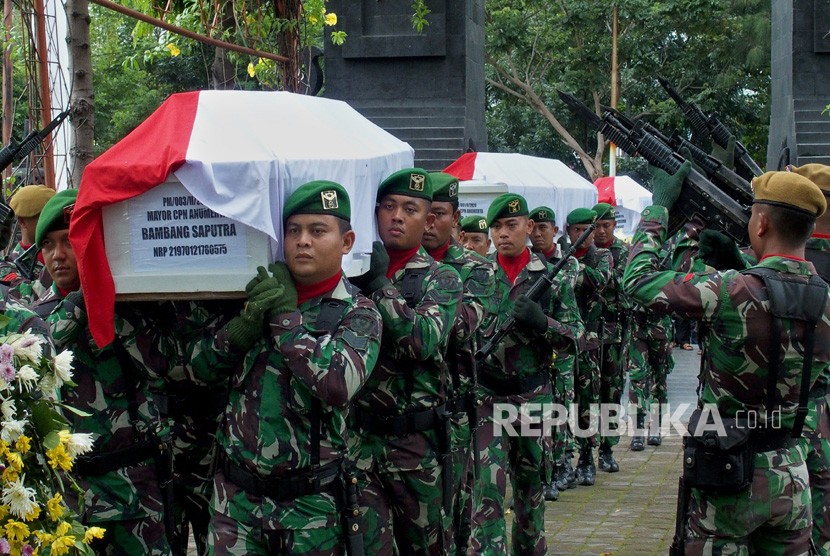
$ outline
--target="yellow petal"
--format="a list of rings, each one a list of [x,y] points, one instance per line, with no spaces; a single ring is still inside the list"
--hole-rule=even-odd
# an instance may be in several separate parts
[[[171,43],[167,45],[167,48],[170,52],[173,57],[179,56],[181,52],[180,50],[175,44]]]
[[[333,13],[327,13],[325,16],[325,21],[326,25],[331,26],[333,26],[337,24],[337,17],[336,13],[331,12]]]
[[[250,77],[254,77],[256,73],[255,67],[253,63],[249,62],[248,66],[247,71]]]

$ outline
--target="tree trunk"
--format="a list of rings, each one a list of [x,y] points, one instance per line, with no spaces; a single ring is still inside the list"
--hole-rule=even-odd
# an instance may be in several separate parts
[[[67,38],[69,57],[69,70],[72,77],[72,89],[70,93],[70,114],[69,119],[72,131],[69,153],[70,186],[77,188],[80,184],[84,168],[94,159],[94,142],[95,110],[92,77],[92,64],[89,27],[90,21],[88,0],[67,0],[65,6],[68,19],[68,34]]]

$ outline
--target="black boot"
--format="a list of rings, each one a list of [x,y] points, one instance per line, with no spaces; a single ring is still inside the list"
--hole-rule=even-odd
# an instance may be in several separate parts
[[[651,446],[660,446],[662,443],[661,430],[662,412],[658,414],[656,430],[652,432],[651,429],[647,439],[647,444]]]
[[[633,451],[643,451],[645,447],[644,442],[644,426],[645,414],[638,410],[636,417],[636,427],[631,441],[630,448]]]
[[[575,470],[572,464],[572,458],[569,453],[565,460],[563,467],[563,476],[565,483],[565,488],[560,488],[560,490],[572,489],[577,487],[578,483]]]
[[[590,486],[594,485],[595,481],[596,469],[593,458],[591,448],[586,448],[581,451],[580,456],[576,470],[576,479],[579,485]]]
[[[549,484],[543,486],[543,496],[546,501],[555,501],[559,499],[560,492],[554,480]]]
[[[619,471],[619,466],[613,455],[612,448],[609,446],[604,446],[599,449],[598,463],[599,469],[605,472],[612,473]]]

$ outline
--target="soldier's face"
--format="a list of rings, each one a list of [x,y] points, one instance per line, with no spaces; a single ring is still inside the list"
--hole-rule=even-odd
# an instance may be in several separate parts
[[[591,226],[588,224],[573,224],[567,226],[567,231],[571,244],[572,244]],[[590,234],[585,241],[581,246],[583,248],[587,248],[592,244],[596,230]]]
[[[469,232],[461,232],[461,242],[465,248],[473,251],[482,256],[486,256],[490,247],[490,239],[487,234],[483,233]]]
[[[296,282],[302,284],[314,284],[330,278],[341,270],[342,255],[349,253],[353,246],[355,236],[353,231],[342,232],[340,221],[337,217],[329,215],[302,214],[289,217],[285,225],[284,240],[284,250],[285,262]]]
[[[452,203],[446,202],[432,202],[430,211],[434,218],[432,224],[428,224],[424,233],[421,244],[428,250],[436,249],[445,245],[452,236],[454,229],[458,222],[460,215],[460,211],[454,211]]]
[[[598,245],[607,246],[612,242],[614,237],[613,233],[616,227],[616,220],[602,220],[597,223],[594,234],[594,240]]]
[[[407,250],[412,249],[420,245],[425,231],[435,218],[430,211],[430,202],[424,199],[401,195],[391,194],[385,196],[381,199],[376,211],[378,233],[385,247],[398,250]]]
[[[552,249],[554,242],[554,238],[559,228],[550,222],[534,222],[532,231],[530,235],[531,243],[534,250],[543,253],[547,253]]]
[[[80,287],[80,283],[77,265],[73,250],[68,238],[69,230],[58,230],[47,233],[41,243],[41,250],[43,254],[46,267],[55,284],[63,291],[77,291]]]
[[[532,229],[532,222],[525,216],[520,217],[504,218],[494,221],[490,227],[490,233],[498,253],[503,256],[514,257],[522,253],[526,247],[527,238]]]

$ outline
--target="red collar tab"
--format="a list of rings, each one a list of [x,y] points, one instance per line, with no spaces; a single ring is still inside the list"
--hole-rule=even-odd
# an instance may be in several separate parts
[[[342,272],[339,271],[329,278],[314,284],[305,285],[297,283],[295,285],[298,295],[298,306],[311,299],[322,295],[335,289],[341,278]]]

